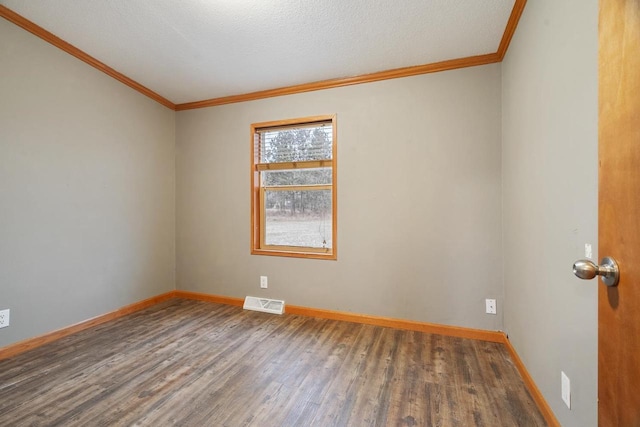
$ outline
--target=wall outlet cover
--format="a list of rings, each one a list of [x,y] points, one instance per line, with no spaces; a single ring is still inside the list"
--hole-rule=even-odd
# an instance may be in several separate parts
[[[569,409],[571,408],[570,387],[570,380],[566,374],[562,371],[561,372],[561,389],[562,399],[566,405]]]
[[[497,314],[496,300],[494,299],[486,299],[486,313],[489,314]]]
[[[9,326],[10,322],[10,309],[6,309],[4,310],[0,310],[0,328],[3,328]]]

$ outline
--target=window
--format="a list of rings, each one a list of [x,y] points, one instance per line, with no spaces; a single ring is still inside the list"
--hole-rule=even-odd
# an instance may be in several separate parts
[[[255,124],[251,125],[252,145],[251,182],[252,254],[274,255],[307,258],[336,259],[336,116],[319,116],[306,118]]]

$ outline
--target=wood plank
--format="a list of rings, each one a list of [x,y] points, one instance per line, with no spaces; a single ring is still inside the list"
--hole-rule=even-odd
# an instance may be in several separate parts
[[[281,316],[243,310],[239,307],[184,299],[173,299],[146,309],[85,330],[32,350],[0,361],[0,425],[182,425],[187,426],[220,425],[238,426],[293,425],[547,425],[508,354],[503,344],[289,314]]]
[[[84,331],[0,362],[0,424],[129,425],[343,425],[493,425],[497,422],[536,425],[546,424],[502,344],[295,315],[275,316],[263,313],[243,311],[238,307],[180,299],[175,299]]]
[[[458,337],[504,343],[505,337],[503,333],[499,331],[492,331],[461,327],[422,322],[378,316],[321,309],[298,306],[287,305],[285,309],[287,313],[345,321],[385,327],[439,334]]]
[[[561,427],[551,408],[546,401],[540,390],[537,387],[533,379],[527,370],[524,364],[509,340],[507,338],[505,345],[511,360],[515,365],[533,398],[548,424],[554,427]]]
[[[63,328],[1,348],[0,349],[0,360],[11,357],[26,351],[31,350],[51,342],[58,340],[67,336],[95,326],[135,312],[165,301],[175,297],[174,290],[166,293],[132,304],[113,311],[78,323],[67,327]]]
[[[501,343],[506,343],[507,339],[503,332],[497,331],[492,331],[461,327],[445,325],[386,317],[322,309],[292,305],[286,305],[285,309],[287,313],[319,318],[344,321],[400,329],[452,336]],[[174,297],[241,306],[243,305],[243,298],[227,297],[195,292],[178,290],[174,292]]]

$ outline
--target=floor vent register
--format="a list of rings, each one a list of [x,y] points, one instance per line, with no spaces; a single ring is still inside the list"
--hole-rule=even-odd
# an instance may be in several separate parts
[[[271,299],[254,297],[250,296],[246,296],[243,307],[244,309],[269,313],[276,314],[283,314],[284,310],[285,302],[282,300]]]

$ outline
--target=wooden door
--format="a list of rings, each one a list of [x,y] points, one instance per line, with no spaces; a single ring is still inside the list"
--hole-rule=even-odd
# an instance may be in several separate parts
[[[613,256],[619,262],[620,280],[618,287],[609,288],[599,283],[598,417],[600,426],[640,426],[640,0],[600,0],[599,31],[599,256]]]

